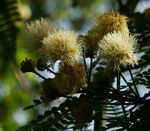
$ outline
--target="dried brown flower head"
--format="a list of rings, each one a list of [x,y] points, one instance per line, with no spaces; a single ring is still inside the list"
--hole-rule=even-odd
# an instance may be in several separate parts
[[[96,21],[96,27],[95,31],[97,32],[98,36],[102,38],[105,34],[115,32],[113,31],[119,32],[117,31],[122,32],[123,32],[128,34],[129,32],[127,24],[127,17],[118,13],[119,12],[107,12],[101,15],[97,16]]]
[[[92,109],[91,104],[85,101],[82,101],[78,103],[75,105],[75,108],[73,108],[71,114],[72,112],[72,115],[75,120],[75,122],[76,128],[80,129],[84,127],[83,126],[87,123],[85,122],[88,122],[90,118],[92,113]]]
[[[54,86],[53,81],[52,79],[46,79],[48,80],[44,80],[42,83],[42,87],[43,89],[41,97],[42,101],[46,104],[47,104],[53,100],[54,100],[61,95],[59,93],[55,88],[55,84]]]
[[[35,70],[36,62],[34,60],[28,59],[26,58],[25,60],[21,62],[21,70],[23,73],[30,72],[35,72]]]
[[[45,60],[44,62],[42,58],[39,58],[37,61],[37,69],[41,71],[44,71],[47,67],[47,62]]]
[[[55,82],[60,93],[76,93],[81,87],[85,87],[86,85],[85,71],[83,65],[79,63],[70,63],[66,62],[68,63],[62,63],[60,67],[60,72],[61,73],[57,74],[56,73]]]
[[[109,67],[112,67],[114,71],[120,71],[120,67],[127,67],[128,65],[135,66],[133,65],[138,64],[138,60],[134,53],[137,49],[137,42],[133,36],[130,36],[120,32],[112,32],[114,33],[110,33],[104,36],[103,38],[99,43],[99,51],[102,57],[105,57],[103,58],[107,59]]]

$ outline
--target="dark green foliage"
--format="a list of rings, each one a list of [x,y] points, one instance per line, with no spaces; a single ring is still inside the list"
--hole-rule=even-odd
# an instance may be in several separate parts
[[[4,70],[7,71],[8,64],[13,63],[15,63],[15,59],[16,45],[16,39],[19,28],[17,26],[17,21],[20,21],[20,17],[17,8],[17,1],[15,0],[0,0],[0,70],[1,76],[3,72],[4,74]],[[6,72],[5,73],[6,75]]]
[[[133,94],[133,92],[128,89],[127,88],[124,92],[124,89],[129,87],[122,87],[119,94],[118,93],[116,89],[110,90],[106,97],[107,97],[107,100],[103,102],[101,97],[102,93],[103,92],[97,92],[92,96],[85,95],[81,95],[79,98],[75,97],[68,99],[57,107],[54,107],[50,110],[46,110],[43,115],[38,115],[36,120],[32,121],[27,125],[18,129],[18,131],[27,131],[36,130],[37,128],[41,131],[48,130],[54,130],[54,129],[58,130],[58,129],[62,130],[66,129],[71,126],[75,122],[73,118],[70,113],[71,113],[73,108],[77,108],[76,104],[81,102],[82,101],[86,102],[89,101],[93,104],[93,109],[97,107],[101,107],[102,105],[107,104],[107,106],[103,110],[107,110],[106,117],[101,119],[106,119],[107,121],[106,129],[110,129],[116,127],[120,127],[121,130],[128,129],[133,129],[135,130],[139,128],[141,129],[144,128],[150,128],[148,124],[145,123],[148,122],[150,118],[149,112],[150,102],[147,98],[150,97],[150,93],[148,93],[143,97],[139,98]],[[96,116],[98,112],[96,113],[93,112],[91,116],[90,121]],[[122,111],[124,107],[125,112]],[[134,125],[136,125],[137,123],[138,127]],[[143,113],[144,110],[144,115]]]
[[[69,125],[75,123],[72,121],[74,121],[70,113],[71,107],[73,106],[72,104],[72,100],[67,100],[61,104],[60,105],[57,109],[57,107],[54,107],[50,110],[46,110],[43,115],[38,115],[36,120],[33,120],[27,125],[18,129],[17,131],[29,131],[39,129],[37,130],[43,131],[48,130],[48,131],[61,129],[62,130],[68,128]]]

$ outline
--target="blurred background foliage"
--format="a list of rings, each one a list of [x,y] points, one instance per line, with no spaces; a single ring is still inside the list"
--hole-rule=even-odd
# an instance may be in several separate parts
[[[40,79],[31,74],[23,74],[20,70],[20,64],[23,59],[27,57],[30,58],[30,57],[35,58],[36,56],[30,52],[27,52],[23,47],[25,43],[23,39],[23,33],[24,27],[26,22],[32,20],[37,19],[41,17],[48,17],[57,25],[61,27],[75,30],[81,34],[85,34],[92,25],[93,20],[96,14],[108,11],[118,10],[119,6],[119,0],[58,0],[0,0],[0,131],[14,131],[18,126],[23,125],[39,112],[43,109],[35,109],[31,111],[22,111],[23,107],[32,103],[32,99],[39,97],[38,92],[40,91],[39,84]],[[146,0],[130,0],[131,3],[134,2],[136,7],[132,7],[129,9],[124,6],[120,11],[124,13],[130,13],[130,9],[131,10],[135,9],[136,12],[142,12],[145,8],[150,7],[150,1]],[[132,19],[138,19],[138,13]],[[127,3],[127,0],[122,1],[124,2]]]

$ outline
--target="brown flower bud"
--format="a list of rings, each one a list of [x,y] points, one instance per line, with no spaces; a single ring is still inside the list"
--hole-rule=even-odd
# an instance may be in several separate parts
[[[34,60],[30,59],[28,59],[26,58],[25,60],[21,62],[21,70],[23,73],[30,72],[35,72],[35,70],[36,62]]]

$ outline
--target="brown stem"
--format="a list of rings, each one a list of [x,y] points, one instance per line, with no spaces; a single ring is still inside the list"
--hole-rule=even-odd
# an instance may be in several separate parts
[[[56,73],[47,67],[46,69],[53,74],[56,75]]]
[[[96,113],[96,115],[95,115],[95,120],[94,120],[94,131],[104,131],[105,129],[104,128],[105,128],[105,125],[106,123],[105,120],[103,120],[102,118],[105,118],[105,114],[106,112],[105,112],[105,107],[106,105],[104,104],[101,105],[101,107],[100,106],[98,110],[95,110]],[[105,101],[105,100],[102,100]],[[102,103],[103,103],[103,102]],[[104,102],[105,103],[105,102]]]
[[[85,52],[83,47],[82,49],[83,53],[82,56],[83,54],[83,59],[85,70],[87,78],[87,82],[88,80],[88,71],[86,62],[85,57]]]
[[[91,81],[91,77],[93,64],[93,59],[94,58],[90,57],[90,67],[89,72],[89,76],[88,80]]]
[[[34,73],[43,79],[46,80],[46,78],[37,72],[35,71],[32,73]]]
[[[131,70],[129,68],[129,72],[134,86],[136,93],[138,95],[139,99],[140,97],[136,84],[135,84],[133,75]]]

